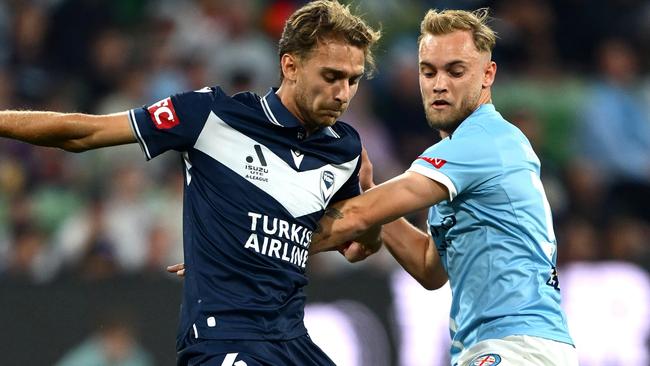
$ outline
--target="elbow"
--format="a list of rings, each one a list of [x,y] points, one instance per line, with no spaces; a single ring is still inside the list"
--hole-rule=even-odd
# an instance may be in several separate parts
[[[428,275],[426,276],[421,276],[415,279],[420,283],[420,285],[423,287],[427,290],[431,291],[439,289],[444,286],[447,282],[447,278],[436,278],[436,277],[432,275]]]
[[[417,279],[417,280],[421,286],[427,290],[432,291],[437,289],[440,287],[437,287],[435,283],[431,280],[427,278],[419,278],[421,279]]]
[[[427,290],[431,291],[436,290],[442,287],[447,282],[443,283],[437,283],[431,280],[418,280],[421,286]]]

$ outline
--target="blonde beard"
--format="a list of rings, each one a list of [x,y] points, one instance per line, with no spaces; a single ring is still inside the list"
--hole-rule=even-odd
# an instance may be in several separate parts
[[[449,117],[443,120],[441,117],[431,115],[433,114],[425,103],[425,113],[428,124],[434,129],[443,131],[449,134],[453,133],[458,126],[468,117],[471,115],[478,106],[478,101],[480,96],[480,92],[473,98],[473,102],[469,102],[469,98],[465,99],[458,110],[451,111]]]

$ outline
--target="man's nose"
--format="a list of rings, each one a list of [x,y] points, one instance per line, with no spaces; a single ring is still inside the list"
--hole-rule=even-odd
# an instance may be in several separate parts
[[[340,103],[345,104],[349,102],[351,94],[351,88],[347,80],[342,80],[337,86],[337,91],[335,95],[335,100],[339,102]]]
[[[442,93],[447,91],[447,86],[448,80],[446,76],[442,73],[438,73],[435,77],[434,79],[433,88],[433,92],[436,93]]]

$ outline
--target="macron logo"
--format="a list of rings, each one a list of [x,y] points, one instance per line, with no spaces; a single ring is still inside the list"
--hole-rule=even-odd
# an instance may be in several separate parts
[[[148,111],[151,117],[154,122],[157,129],[169,129],[179,124],[180,122],[175,111],[170,97],[168,97],[148,107]]]
[[[296,167],[297,168],[299,169],[304,156],[301,151],[295,150],[291,150],[293,159]]]
[[[435,158],[431,158],[423,156],[420,156],[416,159],[421,159],[429,163],[435,167],[436,169],[440,169],[447,161],[443,159]]]

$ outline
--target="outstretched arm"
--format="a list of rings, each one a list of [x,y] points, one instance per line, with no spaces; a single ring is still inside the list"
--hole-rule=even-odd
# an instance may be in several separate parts
[[[338,246],[325,249],[319,244],[311,244],[309,250],[310,255],[316,254],[322,251],[332,250],[337,249],[350,262],[354,262],[361,261],[379,250],[382,244],[381,235],[381,225],[374,225],[352,241],[345,242]],[[364,192],[374,187],[373,176],[373,168],[372,163],[369,158],[365,147],[362,147],[361,155],[361,165],[359,173],[359,183],[361,188]],[[328,207],[325,211],[324,216],[331,216],[334,220],[339,213],[338,210]],[[319,222],[315,232],[316,234],[322,229]]]
[[[404,219],[393,221],[407,214],[435,204],[449,197],[447,189],[441,184],[429,178],[413,172],[407,172],[374,188],[359,196],[338,203],[332,206],[321,220],[319,230],[312,239],[312,246],[320,251],[329,250],[358,236],[373,226],[389,223],[383,227],[382,236],[384,243],[402,266],[426,288],[436,288],[442,286],[447,280],[444,270],[440,264],[439,257],[431,238],[426,234],[412,226]]]
[[[327,210],[327,214],[320,220],[320,229],[314,235],[312,242],[320,251],[333,249],[341,244],[358,237],[373,226],[390,222],[410,213],[437,203],[448,197],[446,188],[441,184],[417,173],[411,172],[406,172],[356,197],[335,204]]]
[[[105,115],[93,115],[74,113],[40,112],[32,111],[1,111],[0,116],[0,136],[18,140],[36,145],[56,147],[73,152],[79,152],[102,147],[136,142],[130,124],[127,112]]]

